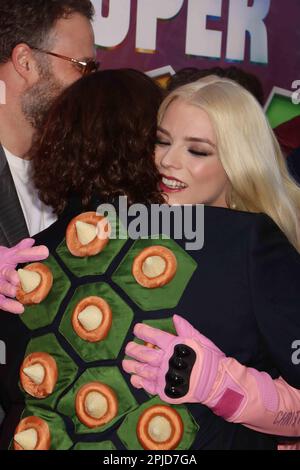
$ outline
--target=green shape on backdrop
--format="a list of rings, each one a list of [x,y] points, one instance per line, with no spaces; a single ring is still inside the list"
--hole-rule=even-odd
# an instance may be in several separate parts
[[[99,360],[115,359],[118,355],[133,319],[133,312],[129,307],[114,291],[107,283],[94,283],[81,286],[76,290],[65,312],[60,325],[59,330],[71,345],[81,358],[88,362],[93,362]],[[83,299],[90,296],[96,296],[101,297],[108,302],[112,311],[112,326],[107,336],[104,340],[94,343],[87,342],[78,336],[73,329],[71,320],[73,311],[78,303]]]
[[[50,256],[46,261],[42,262],[51,269],[53,276],[53,287],[44,301],[37,305],[25,306],[25,312],[20,316],[20,320],[31,330],[35,330],[52,324],[59,310],[60,305],[67,293],[71,285],[71,284],[67,276],[58,264],[54,257]]]
[[[58,405],[58,411],[63,414],[71,418],[74,424],[76,433],[80,434],[93,433],[98,433],[103,432],[111,427],[125,415],[137,407],[138,405],[135,399],[131,393],[127,385],[118,368],[119,367],[99,367],[89,369],[84,372],[65,396],[60,401]],[[113,389],[117,396],[119,405],[118,414],[112,421],[103,426],[90,429],[80,422],[76,415],[75,402],[77,393],[81,387],[90,382],[100,382],[105,384]]]
[[[267,110],[266,113],[271,126],[273,129],[283,123],[287,122],[295,117],[300,115],[300,105],[296,105],[292,103],[291,97],[284,96],[277,93],[275,93]]]
[[[193,274],[197,267],[197,264],[193,258],[174,241],[170,239],[165,239],[162,235],[157,239],[141,239],[135,242],[121,262],[119,266],[112,276],[112,280],[125,291],[128,296],[144,311],[153,311],[163,309],[173,308],[177,306]],[[143,249],[156,245],[160,245],[169,248],[176,257],[178,266],[176,275],[168,284],[162,287],[154,289],[145,288],[138,284],[132,274],[132,267],[134,259]]]
[[[175,450],[188,450],[192,445],[196,437],[199,427],[198,425],[189,411],[184,405],[168,405],[157,397],[155,397],[147,402],[142,404],[139,408],[128,414],[117,432],[118,436],[124,445],[129,450],[144,450],[138,440],[136,432],[138,421],[142,413],[148,408],[155,405],[166,405],[175,409],[181,416],[184,426],[184,431],[182,439]]]
[[[59,344],[54,334],[50,334],[30,340],[26,350],[25,357],[35,352],[42,352],[50,354],[56,361],[58,369],[58,378],[56,386],[52,394],[46,398],[42,399],[38,399],[30,396],[20,387],[25,395],[25,398],[27,406],[34,406],[54,408],[59,397],[68,386],[70,386],[76,377],[78,369],[72,360]]]

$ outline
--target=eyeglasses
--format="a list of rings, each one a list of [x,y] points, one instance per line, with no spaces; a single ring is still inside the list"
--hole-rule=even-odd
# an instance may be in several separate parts
[[[83,77],[84,76],[85,76],[98,71],[99,69],[100,63],[92,59],[84,60],[80,60],[72,58],[56,53],[30,46],[29,45],[30,48],[39,52],[54,56],[61,59],[66,60],[74,64],[79,70]]]

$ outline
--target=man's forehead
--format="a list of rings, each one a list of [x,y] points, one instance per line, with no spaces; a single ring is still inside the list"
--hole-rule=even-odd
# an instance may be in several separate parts
[[[74,13],[66,18],[62,18],[57,21],[50,34],[49,40],[57,52],[76,57],[93,57],[95,54],[94,49],[94,35],[91,23],[87,18],[80,14]]]

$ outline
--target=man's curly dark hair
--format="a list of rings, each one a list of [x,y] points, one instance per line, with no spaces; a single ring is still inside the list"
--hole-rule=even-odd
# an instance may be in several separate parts
[[[35,138],[29,157],[33,159],[33,178],[41,199],[46,204],[51,206],[58,215],[64,210],[71,196],[76,194],[85,208],[90,203],[95,195],[103,201],[108,201],[120,195],[128,196],[129,203],[140,203],[163,202],[158,187],[159,175],[155,167],[153,157],[156,138],[156,122],[157,112],[162,99],[162,90],[153,80],[141,72],[129,69],[101,71],[79,80],[63,92],[53,105],[41,131]]]
[[[94,15],[94,8],[91,0],[0,0],[0,63],[6,63],[10,58],[13,50],[19,43],[27,43],[34,47],[44,47],[47,43],[49,35],[57,20],[68,17],[71,13],[80,13],[91,21]]]

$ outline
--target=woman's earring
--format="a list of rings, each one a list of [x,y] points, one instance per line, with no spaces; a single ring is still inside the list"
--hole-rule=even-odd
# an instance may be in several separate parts
[[[236,202],[235,204],[234,199],[232,195],[231,194],[230,201],[230,206],[229,204],[230,209],[235,210],[237,207]]]

